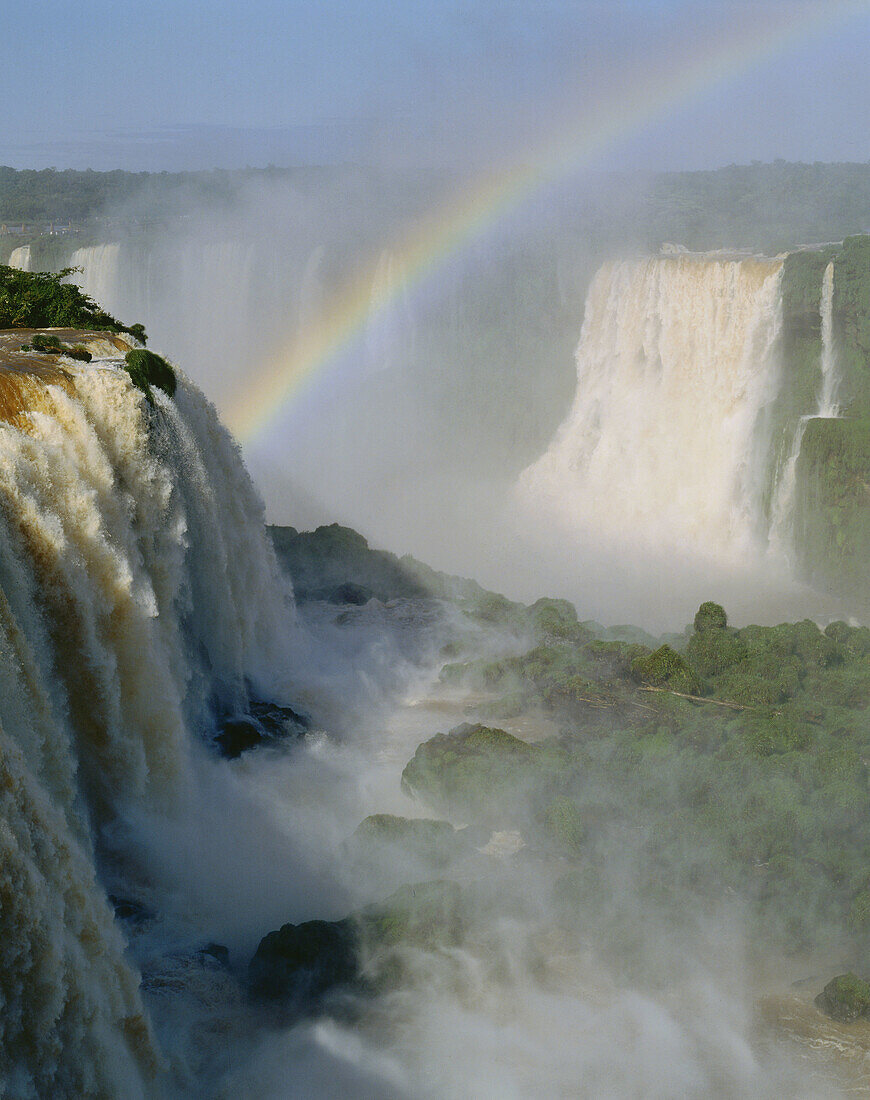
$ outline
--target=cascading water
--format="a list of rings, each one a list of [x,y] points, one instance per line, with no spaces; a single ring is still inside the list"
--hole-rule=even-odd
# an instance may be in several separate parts
[[[836,401],[839,381],[833,335],[834,264],[832,260],[826,267],[823,278],[820,309],[822,350],[821,359],[821,367],[822,381],[817,416],[825,418],[836,417],[839,411]]]
[[[0,372],[0,603],[0,903],[4,916],[0,963],[0,1094],[14,1097],[151,1096],[160,1064],[131,965],[96,870],[108,851],[123,861],[123,821],[138,814],[170,814],[179,810],[212,713],[243,705],[249,689],[269,698],[286,698],[293,630],[292,598],[264,536],[262,510],[234,447],[206,400],[182,377],[172,401],[157,392],[153,409],[116,363],[72,365],[56,376]]]
[[[680,546],[713,560],[735,561],[764,542],[763,496],[769,435],[765,414],[781,383],[776,344],[781,325],[781,259],[731,259],[684,254],[609,263],[600,269],[590,288],[577,356],[577,389],[572,409],[546,453],[520,476],[520,495],[555,521],[601,539],[641,541],[659,547]]]
[[[31,270],[31,245],[24,245],[13,249],[8,262],[8,266],[27,272]]]
[[[72,254],[68,265],[79,270],[72,278],[93,300],[105,305],[110,310],[122,308],[125,303],[118,301],[119,266],[121,246],[117,243],[103,243],[76,249]]]
[[[806,429],[810,420],[818,418],[835,418],[840,414],[836,402],[839,380],[833,334],[834,261],[827,263],[823,276],[819,311],[821,336],[820,383],[816,410],[799,417],[790,449],[776,484],[772,509],[770,542],[773,550],[789,560],[793,557],[793,522],[797,483],[797,466]]]

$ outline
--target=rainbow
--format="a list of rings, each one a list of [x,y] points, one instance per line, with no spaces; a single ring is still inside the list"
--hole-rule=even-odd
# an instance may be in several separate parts
[[[618,141],[726,81],[740,75],[808,40],[812,35],[870,10],[870,0],[824,0],[768,19],[722,36],[710,51],[641,75],[606,102],[599,102],[524,161],[479,178],[472,187],[420,222],[405,240],[392,247],[396,278],[374,295],[372,272],[365,272],[334,299],[317,320],[270,361],[229,406],[227,424],[243,445],[251,445],[266,435],[289,404],[319,377],[328,375],[365,326],[385,311],[403,288],[414,288],[452,256],[542,189],[588,167]]]

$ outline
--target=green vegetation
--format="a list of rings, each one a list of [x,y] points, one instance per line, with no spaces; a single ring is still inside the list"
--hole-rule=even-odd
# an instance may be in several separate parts
[[[61,353],[63,350],[63,345],[57,336],[38,333],[32,337],[30,347],[34,350],[43,353]]]
[[[843,592],[867,592],[870,588],[870,416],[859,418],[815,419],[809,422],[805,431],[797,467],[798,492],[795,511],[796,541],[807,578],[819,585]]]
[[[713,171],[656,174],[645,180],[643,194],[632,202],[609,203],[605,220],[601,200],[587,197],[584,210],[588,236],[609,250],[610,240],[635,240],[638,225],[651,246],[675,239],[694,249],[745,246],[776,252],[808,242],[832,240],[865,231],[870,189],[870,167],[866,164],[803,164],[778,161],[771,164],[734,165]],[[187,173],[148,173],[40,170],[18,170],[0,166],[0,223],[47,223],[53,219],[86,225],[113,209],[125,209],[133,219],[154,218],[154,211],[176,210],[193,194],[198,202],[227,207],[244,183],[264,180],[321,181],[331,170],[319,168],[275,168]],[[631,177],[612,174],[603,193],[631,191]]]
[[[648,835],[647,858],[663,872],[682,866],[687,842],[693,846],[693,882],[715,893],[726,888],[750,898],[761,921],[791,949],[808,945],[817,932],[870,937],[870,823],[865,812],[870,793],[866,760],[870,754],[870,629],[834,622],[824,632],[811,622],[729,629],[723,608],[702,604],[682,654],[667,644],[652,650],[637,643],[599,639],[535,646],[519,657],[446,665],[444,676],[496,695],[508,716],[541,706],[559,721],[561,737],[528,746],[502,729],[469,725],[426,741],[404,771],[403,782],[418,798],[457,820],[498,828],[522,828],[527,843],[574,858],[594,856],[601,822],[610,819]],[[601,791],[608,792],[609,808],[601,808]]]
[[[870,236],[864,235],[845,239],[842,248],[835,256],[833,309],[834,337],[839,370],[843,379],[839,399],[846,416],[870,418]]]
[[[73,272],[73,268],[66,268],[57,273],[37,272],[26,272],[0,265],[0,328],[68,328],[98,331],[126,332],[143,341],[146,335],[141,325],[126,326],[104,311],[75,285],[64,281]]]
[[[649,654],[635,658],[631,665],[631,670],[634,677],[643,683],[651,686],[666,687],[676,692],[700,696],[703,690],[702,684],[683,657],[666,644]]]
[[[459,578],[448,578],[407,559],[381,558],[354,532],[335,527],[289,537],[290,558],[309,586],[343,583],[342,563],[362,582],[383,568],[392,585],[419,577],[424,594],[447,602],[446,619],[456,626],[443,650],[442,680],[469,689],[468,722],[420,744],[401,775],[404,791],[443,820],[372,814],[347,841],[347,850],[365,880],[393,882],[420,874],[455,874],[466,886],[443,882],[404,887],[383,903],[336,922],[338,942],[288,971],[260,951],[259,975],[278,974],[275,996],[298,1000],[312,974],[341,972],[344,928],[353,946],[344,984],[357,992],[373,992],[426,979],[434,960],[423,961],[410,950],[434,952],[439,967],[460,947],[491,980],[511,982],[511,964],[499,950],[499,922],[509,922],[530,974],[546,973],[536,944],[553,934],[568,954],[590,945],[614,974],[634,984],[672,988],[684,945],[727,923],[723,914],[737,907],[753,952],[827,952],[831,957],[861,960],[870,948],[870,629],[835,620],[822,631],[813,621],[733,628],[722,605],[705,601],[684,633],[657,639],[633,627],[582,622],[566,601],[542,600],[528,608]],[[829,984],[818,1006],[838,1019],[855,1019],[870,1006],[870,986],[850,974]],[[523,730],[543,712],[554,734],[529,743]],[[503,657],[479,657],[481,636]],[[337,988],[332,977],[317,989]]]
[[[83,344],[70,345],[64,344],[53,334],[36,333],[31,339],[30,343],[21,344],[20,351],[34,351],[45,354],[62,354],[79,361],[90,362],[93,356]]]
[[[834,977],[814,1000],[816,1004],[824,1013],[841,1022],[851,1022],[859,1018],[870,1016],[870,983],[857,978],[853,972]]]
[[[149,403],[153,404],[152,386],[159,388],[171,398],[175,393],[177,382],[173,368],[165,359],[146,349],[135,349],[128,352],[125,357],[126,368],[134,385],[144,393]]]

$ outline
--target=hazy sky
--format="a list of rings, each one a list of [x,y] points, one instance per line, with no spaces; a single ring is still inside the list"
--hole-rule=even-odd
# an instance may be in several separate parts
[[[677,70],[698,53],[713,48],[722,35],[769,20],[798,20],[817,4],[783,0],[385,0],[81,0],[32,0],[4,5],[0,162],[14,166],[161,169],[224,167],[390,157],[445,159],[517,154],[555,119],[569,119],[575,105],[607,100],[623,83],[663,64]],[[704,167],[755,159],[870,160],[870,4],[853,4],[848,18],[827,22],[810,37],[669,110],[662,120],[628,136],[608,154],[611,165],[661,168]],[[826,11],[839,7],[835,0],[821,0]]]

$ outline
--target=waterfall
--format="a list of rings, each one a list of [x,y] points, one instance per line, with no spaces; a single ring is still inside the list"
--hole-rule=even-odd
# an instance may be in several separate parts
[[[118,299],[119,263],[121,246],[116,243],[105,243],[76,249],[73,253],[68,266],[80,269],[71,278],[86,294],[112,312],[124,305]]]
[[[13,248],[7,265],[28,272],[31,270],[31,245],[25,245]]]
[[[157,391],[152,409],[117,361],[68,365],[56,377],[4,371],[0,429],[0,902],[4,915],[0,962],[0,1095],[18,1096],[151,1096],[161,1064],[138,992],[138,982],[99,879],[96,852],[111,839],[116,858],[119,827],[129,813],[170,814],[184,802],[186,783],[215,709],[244,705],[249,688],[267,698],[289,700],[288,670],[294,629],[292,600],[266,539],[261,506],[231,439],[202,395],[182,376],[172,401]]]
[[[823,278],[820,308],[822,349],[821,358],[821,373],[822,379],[817,416],[825,418],[837,417],[839,411],[836,401],[839,378],[837,370],[837,363],[833,339],[833,303],[834,281],[834,264],[832,260],[826,267]]]
[[[794,556],[793,535],[793,520],[797,486],[797,466],[807,425],[810,420],[817,418],[837,418],[839,411],[836,401],[839,379],[833,337],[833,312],[834,262],[830,261],[824,270],[819,308],[821,337],[820,370],[820,383],[816,409],[811,413],[799,416],[790,448],[776,484],[772,509],[770,542],[773,550],[788,559]]]
[[[769,434],[766,412],[781,384],[776,342],[781,328],[781,259],[739,259],[676,254],[604,264],[590,285],[577,357],[577,385],[572,409],[545,454],[521,474],[518,488],[521,499],[550,521],[616,542],[631,540],[661,547],[686,547],[711,559],[737,561],[764,543],[763,501]]]

